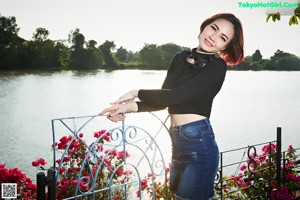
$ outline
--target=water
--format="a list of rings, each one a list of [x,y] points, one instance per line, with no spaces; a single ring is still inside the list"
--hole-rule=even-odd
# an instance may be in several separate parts
[[[166,74],[166,71],[121,70],[110,72],[101,71],[95,72],[58,72],[54,73],[38,72],[0,72],[0,132],[1,136],[0,147],[0,163],[5,163],[7,168],[17,167],[24,171],[28,176],[34,179],[36,172],[30,163],[35,159],[43,157],[51,163],[52,153],[50,149],[52,142],[51,120],[56,118],[76,116],[95,115],[111,102],[129,90],[142,88],[146,89],[159,88]],[[272,72],[266,71],[258,72],[244,71],[246,72],[229,71],[222,89],[214,101],[211,119],[219,146],[221,151],[274,140],[276,139],[276,128],[282,126],[283,150],[291,143],[296,147],[300,147],[300,72]]]

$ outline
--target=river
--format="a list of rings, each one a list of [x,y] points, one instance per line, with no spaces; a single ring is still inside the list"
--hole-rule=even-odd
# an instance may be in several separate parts
[[[17,167],[24,171],[30,177],[35,179],[34,175],[36,172],[30,164],[36,158],[44,157],[51,163],[52,154],[50,147],[52,143],[51,120],[56,118],[78,116],[95,115],[111,102],[129,90],[142,88],[146,89],[159,88],[165,77],[167,71],[119,70],[109,72],[104,71],[86,72],[65,71],[61,72],[0,72],[0,132],[1,136],[0,145],[0,163],[5,163],[7,168]],[[258,72],[246,71],[228,71],[223,87],[215,99],[211,119],[219,146],[221,151],[274,140],[276,139],[276,127],[282,127],[283,149],[285,150],[289,144],[300,148],[300,72],[280,72],[262,71]]]

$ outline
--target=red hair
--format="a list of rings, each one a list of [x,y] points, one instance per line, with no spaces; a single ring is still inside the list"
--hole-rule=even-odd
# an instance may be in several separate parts
[[[234,27],[234,34],[233,38],[229,43],[225,49],[225,50],[221,51],[220,55],[228,65],[233,66],[238,64],[243,60],[244,56],[244,42],[243,29],[240,20],[232,14],[230,13],[221,13],[214,15],[203,22],[200,27],[200,34],[204,29],[205,27],[215,21],[215,20],[220,18],[225,19],[232,23]]]

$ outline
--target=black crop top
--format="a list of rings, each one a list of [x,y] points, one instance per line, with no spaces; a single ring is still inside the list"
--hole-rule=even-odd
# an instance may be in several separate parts
[[[141,101],[136,102],[138,106],[138,112],[154,111],[163,109],[167,107],[170,114],[198,114],[209,118],[210,116],[213,99],[221,89],[227,70],[227,65],[222,58],[217,58],[213,55],[203,54],[196,52],[194,48],[192,52],[184,50],[174,56],[170,67],[161,89],[153,90],[139,90],[138,96]],[[199,61],[195,64],[187,63],[187,57],[193,55],[194,59]]]

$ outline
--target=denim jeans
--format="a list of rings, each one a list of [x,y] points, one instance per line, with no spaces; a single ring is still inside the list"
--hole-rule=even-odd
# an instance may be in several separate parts
[[[170,190],[174,193],[176,197],[186,200],[207,200],[214,196],[214,182],[218,167],[219,159],[219,151],[209,119],[205,119],[170,128],[170,134],[172,141],[172,159],[170,171]]]

